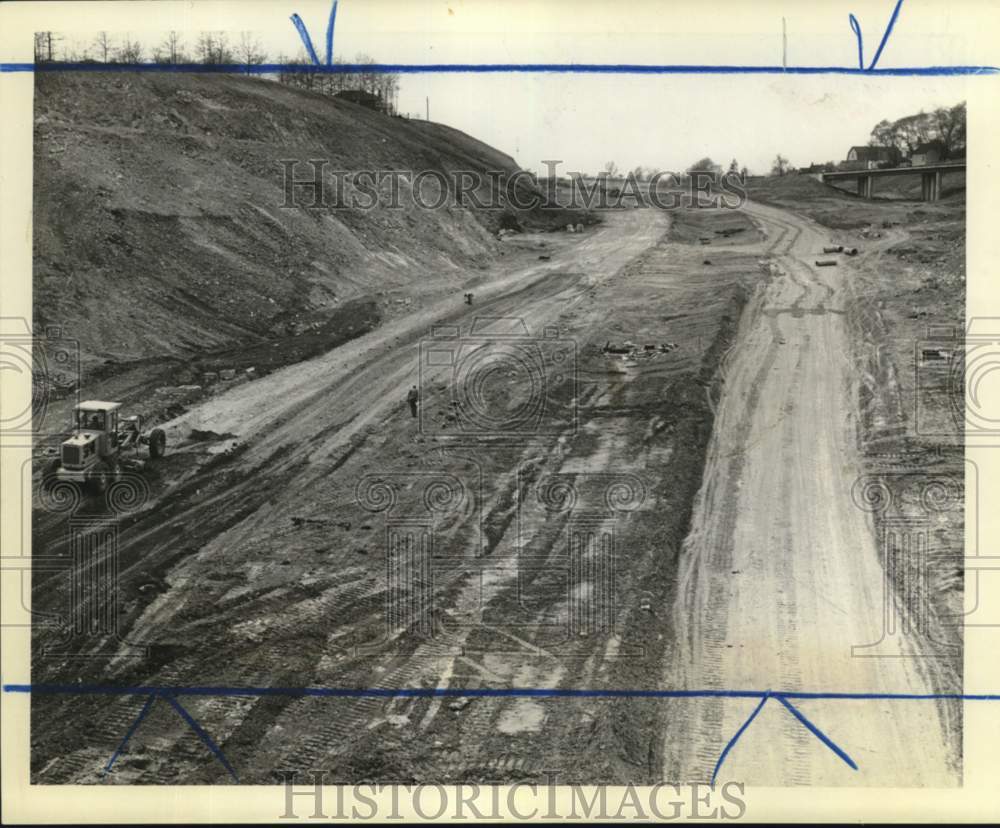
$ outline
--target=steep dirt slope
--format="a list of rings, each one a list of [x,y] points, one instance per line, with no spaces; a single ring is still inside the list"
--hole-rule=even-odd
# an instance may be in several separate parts
[[[345,302],[416,282],[486,266],[500,250],[493,233],[502,213],[451,205],[435,210],[416,209],[404,190],[400,209],[314,209],[285,207],[282,159],[299,159],[298,176],[310,175],[307,159],[328,159],[328,170],[477,171],[516,169],[513,159],[457,131],[443,126],[385,116],[356,105],[260,79],[227,77],[123,73],[38,75],[35,106],[35,325],[59,325],[81,344],[85,367],[107,360],[129,361],[161,354],[181,355],[284,336],[325,320]],[[304,188],[297,193],[309,202],[312,194]]]

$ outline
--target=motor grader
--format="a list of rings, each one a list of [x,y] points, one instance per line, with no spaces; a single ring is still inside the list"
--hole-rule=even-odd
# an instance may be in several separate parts
[[[143,432],[141,416],[119,417],[120,403],[93,400],[81,403],[74,408],[74,433],[61,444],[59,457],[52,460],[45,469],[45,479],[50,482],[61,481],[75,483],[96,494],[102,494],[110,484],[119,478],[123,467],[141,465],[138,458],[140,446],[147,446],[148,458],[156,460],[165,453],[166,438],[163,429],[155,428],[147,433]]]

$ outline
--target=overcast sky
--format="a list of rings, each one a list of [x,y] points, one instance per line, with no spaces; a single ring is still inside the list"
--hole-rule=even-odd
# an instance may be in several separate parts
[[[399,109],[422,117],[429,98],[431,119],[459,128],[511,155],[525,168],[541,169],[543,159],[560,159],[564,170],[596,171],[612,159],[624,170],[639,164],[681,170],[706,154],[724,165],[733,157],[753,171],[766,171],[778,151],[797,165],[844,158],[850,145],[866,143],[874,123],[966,99],[967,85],[991,79],[768,75],[762,76],[533,74],[474,75],[428,74],[402,76]],[[669,2],[600,3],[595,0],[569,0],[485,2],[474,0],[339,0],[334,53],[347,61],[364,52],[384,63],[592,63],[781,65],[783,16],[787,26],[787,60],[790,65],[858,66],[858,45],[847,18],[854,11],[863,30],[866,63],[872,59],[893,8],[893,0],[738,2],[733,0],[681,5]],[[131,32],[146,44],[157,41],[157,27],[187,29],[190,43],[200,28],[257,31],[271,57],[295,55],[302,46],[288,15],[298,11],[323,57],[328,1],[244,2],[236,26],[229,8],[207,2],[159,6]],[[975,29],[962,2],[932,3],[908,0],[880,60],[880,68],[921,65],[986,64],[997,60],[992,48],[954,34]]]

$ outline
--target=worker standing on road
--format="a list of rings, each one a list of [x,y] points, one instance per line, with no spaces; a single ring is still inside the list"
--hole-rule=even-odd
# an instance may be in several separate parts
[[[417,388],[414,384],[409,391],[406,398],[410,408],[412,417],[417,418],[417,409],[419,396]]]

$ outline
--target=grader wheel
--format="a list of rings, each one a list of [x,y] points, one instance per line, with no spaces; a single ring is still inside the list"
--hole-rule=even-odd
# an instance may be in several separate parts
[[[164,432],[160,427],[152,430],[149,436],[149,455],[151,459],[157,459],[163,456],[165,452],[166,437]]]

